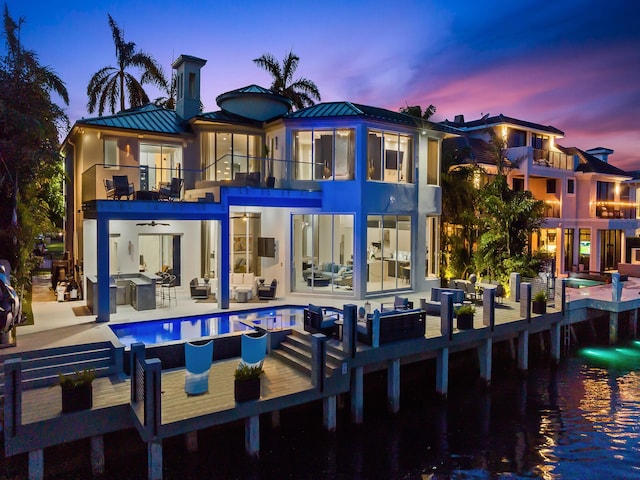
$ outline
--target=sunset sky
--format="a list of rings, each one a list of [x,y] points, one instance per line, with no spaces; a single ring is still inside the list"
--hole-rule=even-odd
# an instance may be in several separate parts
[[[605,147],[615,150],[609,161],[622,169],[640,171],[640,2],[634,0],[490,1],[336,1],[220,2],[205,0],[199,2],[118,0],[104,2],[9,0],[6,4],[13,19],[25,18],[20,37],[25,47],[38,53],[41,63],[49,66],[65,81],[72,102],[66,110],[72,122],[86,116],[86,87],[92,74],[104,66],[115,65],[115,51],[107,18],[110,12],[129,40],[160,62],[168,75],[172,60],[184,53],[208,60],[202,71],[202,98],[206,112],[218,109],[214,98],[224,92],[255,83],[269,88],[271,78],[251,61],[265,52],[282,59],[291,49],[302,59],[296,75],[309,78],[319,87],[323,101],[352,101],[396,110],[405,105],[437,106],[436,122],[462,114],[470,121],[486,114],[501,114],[559,128],[567,134],[560,144],[582,148]],[[151,98],[161,96],[151,89]]]

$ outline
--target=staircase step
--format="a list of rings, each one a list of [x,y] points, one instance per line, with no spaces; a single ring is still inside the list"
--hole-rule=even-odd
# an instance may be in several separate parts
[[[287,351],[282,349],[276,349],[271,352],[271,355],[280,359],[284,361],[288,364],[300,370],[305,373],[310,374],[311,372],[311,367],[310,363],[304,361],[298,357],[291,354]]]

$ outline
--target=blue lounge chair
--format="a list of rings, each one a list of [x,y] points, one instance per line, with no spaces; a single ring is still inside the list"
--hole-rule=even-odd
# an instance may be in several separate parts
[[[265,357],[267,352],[267,347],[268,333],[265,331],[261,333],[257,332],[242,335],[241,340],[241,364],[244,364],[250,367],[262,366]]]
[[[189,395],[197,395],[205,393],[208,391],[209,374],[213,356],[213,341],[210,341],[202,345],[193,344],[189,342],[185,342],[185,366],[186,370],[185,377],[185,392]]]

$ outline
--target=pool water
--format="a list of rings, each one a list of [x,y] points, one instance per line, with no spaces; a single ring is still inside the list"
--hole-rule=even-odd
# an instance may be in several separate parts
[[[600,285],[604,284],[604,282],[596,280],[586,279],[575,278],[567,279],[565,283],[568,288],[583,288]]]
[[[239,311],[217,312],[213,314],[169,319],[155,320],[109,325],[124,347],[130,347],[132,343],[142,342],[146,345],[152,345],[177,341],[181,341],[245,331],[251,329],[250,324],[269,330],[275,330],[291,328],[297,324],[302,326],[304,306],[281,306]]]

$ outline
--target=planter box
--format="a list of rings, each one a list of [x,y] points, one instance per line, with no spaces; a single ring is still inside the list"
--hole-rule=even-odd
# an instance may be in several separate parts
[[[81,410],[90,409],[92,406],[92,385],[91,384],[73,388],[62,388],[62,412],[66,413]]]
[[[473,329],[473,324],[474,314],[470,313],[472,314],[458,314],[457,317],[457,328],[460,330]]]
[[[546,314],[546,301],[533,301],[532,304],[532,312],[536,314]]]
[[[254,378],[243,380],[234,380],[234,395],[236,402],[242,402],[252,400],[256,400],[260,398],[261,390],[261,385],[259,376]]]

